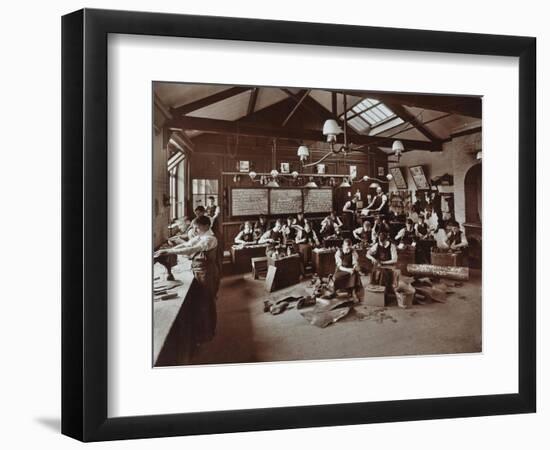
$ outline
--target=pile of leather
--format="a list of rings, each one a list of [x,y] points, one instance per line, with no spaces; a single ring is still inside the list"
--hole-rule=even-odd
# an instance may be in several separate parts
[[[332,274],[328,278],[324,279],[314,276],[311,281],[309,287],[299,287],[292,291],[290,295],[274,300],[264,300],[264,312],[268,312],[274,315],[280,314],[287,310],[295,307],[306,320],[311,324],[319,327],[324,328],[330,324],[336,322],[349,314],[352,309],[355,301],[346,294],[342,295],[335,292]]]

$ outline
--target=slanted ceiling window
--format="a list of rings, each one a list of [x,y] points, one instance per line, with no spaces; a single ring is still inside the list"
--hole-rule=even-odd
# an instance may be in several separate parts
[[[403,122],[398,116],[385,105],[381,102],[375,99],[365,98],[348,110],[346,115],[349,125],[353,127],[357,132],[362,133],[375,134],[379,132],[376,128],[391,121],[393,126]],[[343,113],[341,117],[343,119]]]

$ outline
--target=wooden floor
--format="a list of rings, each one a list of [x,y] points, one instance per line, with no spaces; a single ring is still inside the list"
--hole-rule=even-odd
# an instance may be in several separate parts
[[[254,362],[329,359],[386,356],[481,352],[481,284],[479,272],[473,272],[470,281],[453,289],[455,293],[449,294],[447,304],[435,303],[424,305],[414,305],[409,309],[401,309],[396,306],[383,309],[360,305],[356,307],[357,313],[352,313],[340,321],[322,329],[309,324],[294,308],[276,316],[263,312],[263,300],[268,298],[263,280],[254,280],[249,274],[226,277],[222,280],[218,302],[218,324],[216,336],[211,342],[201,345],[191,364],[250,363]],[[295,288],[288,288],[274,294],[279,296],[289,294]]]

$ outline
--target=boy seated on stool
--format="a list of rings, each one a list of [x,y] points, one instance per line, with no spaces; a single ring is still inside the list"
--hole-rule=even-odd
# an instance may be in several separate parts
[[[367,258],[373,263],[373,278],[377,278],[380,277],[379,283],[374,283],[375,280],[372,280],[373,284],[379,284],[383,285],[387,288],[392,286],[393,278],[393,273],[391,265],[397,263],[398,256],[396,246],[388,240],[388,232],[382,231],[378,235],[378,241],[367,251]]]
[[[336,227],[342,227],[343,223],[339,217],[337,216],[335,211],[333,209],[329,216],[325,217],[321,223],[320,233],[322,237],[332,236],[335,232]]]
[[[245,221],[243,228],[237,235],[234,240],[235,244],[245,245],[248,244],[252,244],[256,242],[252,225],[250,221]]]
[[[378,236],[380,232],[385,232],[389,237],[390,227],[384,219],[383,221],[381,217],[382,216],[379,215],[375,216],[374,224],[372,228],[372,241],[375,242],[378,240]]]
[[[316,233],[311,227],[310,222],[305,222],[304,228],[299,230],[295,241],[298,246],[299,252],[302,256],[304,268],[308,266],[311,262],[311,258],[312,248],[320,245],[319,240]]]
[[[442,248],[448,249],[451,251],[461,251],[469,245],[464,232],[460,230],[459,224],[455,221],[451,221],[449,224],[450,229],[446,236],[445,240],[442,244]]]
[[[362,286],[359,273],[358,260],[358,254],[352,247],[352,243],[350,239],[344,239],[341,249],[338,249],[335,255],[336,270],[334,277],[334,291],[345,290],[351,295],[356,303],[360,301],[358,293]]]
[[[281,243],[283,240],[283,234],[282,229],[283,225],[281,219],[277,219],[272,229],[268,229],[261,237],[259,240],[259,244],[268,243]]]
[[[373,242],[372,227],[369,221],[365,220],[362,225],[362,226],[353,230],[353,235],[355,239],[359,242],[365,247],[369,245]]]
[[[396,235],[395,240],[399,242],[398,246],[401,249],[407,246],[416,246],[416,232],[414,228],[412,219],[407,219],[405,227],[400,230]]]

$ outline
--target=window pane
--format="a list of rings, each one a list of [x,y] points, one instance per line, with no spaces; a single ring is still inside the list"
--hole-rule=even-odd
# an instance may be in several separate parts
[[[193,195],[193,210],[198,206],[206,206],[205,197],[204,195],[195,195],[197,194]]]
[[[218,192],[218,180],[204,180],[205,182],[205,193],[208,194],[217,194]]]
[[[394,114],[390,109],[383,104],[380,104],[379,107],[386,115],[391,116]]]
[[[370,112],[377,117],[378,117],[379,120],[384,120],[387,116],[382,113],[376,106],[375,108],[371,109]]]

